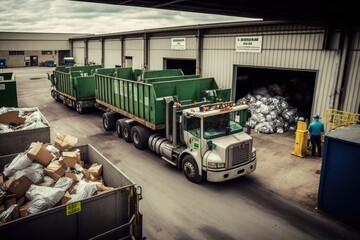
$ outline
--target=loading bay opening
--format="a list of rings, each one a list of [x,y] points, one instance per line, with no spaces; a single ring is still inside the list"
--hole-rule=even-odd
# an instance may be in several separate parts
[[[164,58],[164,69],[182,69],[183,73],[186,75],[192,75],[196,74],[196,60],[192,59],[170,59]]]
[[[280,87],[282,94],[287,100],[290,106],[297,109],[298,116],[307,119],[311,121],[311,117],[314,93],[317,71],[311,71],[303,70],[283,69],[267,68],[251,67],[235,66],[234,96],[236,101],[244,97],[249,93],[251,93],[256,89],[263,88],[261,87],[267,88],[272,85],[276,84]]]

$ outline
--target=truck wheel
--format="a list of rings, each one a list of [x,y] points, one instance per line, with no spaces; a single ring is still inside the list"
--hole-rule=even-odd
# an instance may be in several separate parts
[[[106,131],[110,131],[115,129],[116,121],[118,118],[118,114],[114,112],[107,112],[103,114],[102,118],[103,122],[103,126]]]
[[[130,134],[131,128],[131,124],[126,120],[130,120],[128,119],[125,120],[120,122],[120,123],[122,134],[123,139],[127,142],[131,142],[131,132]]]
[[[52,98],[55,98],[53,99],[58,100],[56,98],[56,94],[54,90],[51,90],[51,94]]]
[[[82,107],[80,102],[76,102],[76,110],[79,114],[83,114],[85,109]]]
[[[118,119],[116,122],[116,127],[115,129],[117,134],[119,138],[122,138],[122,133],[121,122],[127,120],[126,118],[120,118],[122,119]]]
[[[199,170],[195,160],[194,159],[191,155],[186,155],[188,156],[185,156],[182,162],[182,167],[184,174],[188,180],[194,183],[199,183],[203,180],[202,176],[199,175]]]
[[[145,127],[141,125],[136,125],[138,126],[133,126],[131,129],[131,139],[135,147],[139,149],[145,149],[148,145],[148,140],[151,134],[151,131]]]

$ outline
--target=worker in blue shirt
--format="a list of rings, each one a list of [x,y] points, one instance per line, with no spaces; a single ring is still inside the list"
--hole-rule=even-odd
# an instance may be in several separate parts
[[[310,134],[310,139],[312,146],[312,156],[315,156],[315,151],[317,146],[318,157],[319,156],[320,158],[322,153],[321,150],[321,135],[324,131],[324,125],[320,120],[319,122],[320,116],[317,114],[313,116],[314,120],[310,125],[309,124],[308,130]]]

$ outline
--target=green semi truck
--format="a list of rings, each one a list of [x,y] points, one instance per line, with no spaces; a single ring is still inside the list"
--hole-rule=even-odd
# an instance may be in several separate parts
[[[55,69],[52,74],[48,74],[48,78],[51,82],[51,95],[55,100],[60,101],[67,105],[71,108],[76,109],[81,115],[87,107],[94,107],[95,103],[95,81],[93,75],[97,69],[101,69],[103,67],[100,65],[94,65],[92,66],[60,66]]]
[[[190,182],[198,183],[206,179],[211,182],[220,182],[236,178],[253,172],[256,167],[256,151],[253,145],[253,138],[242,130],[247,119],[248,109],[247,104],[237,104],[230,102],[231,89],[220,89],[214,78],[203,78],[193,75],[188,76],[183,74],[181,70],[171,70],[149,71],[134,70],[127,68],[107,69],[107,74],[103,74],[99,71],[94,73],[95,85],[96,106],[106,111],[103,115],[103,128],[108,131],[115,129],[119,137],[128,142],[132,142],[136,148],[141,149],[148,148],[160,155],[162,159],[182,170]]]

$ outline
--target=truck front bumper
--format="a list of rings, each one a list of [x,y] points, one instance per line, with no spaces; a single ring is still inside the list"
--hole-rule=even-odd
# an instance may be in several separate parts
[[[256,169],[256,159],[246,164],[233,169],[227,170],[220,170],[220,169],[216,171],[207,169],[207,181],[212,182],[221,182],[229,180],[248,174],[252,172]]]

